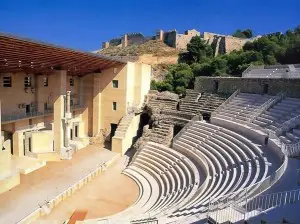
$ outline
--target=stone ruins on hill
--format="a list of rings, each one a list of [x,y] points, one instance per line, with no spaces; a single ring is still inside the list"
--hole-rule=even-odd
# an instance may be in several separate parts
[[[140,148],[144,146],[146,142],[150,141],[162,144],[169,147],[173,138],[191,119],[201,120],[207,116],[208,116],[226,100],[226,98],[220,95],[216,94],[203,93],[197,92],[191,89],[188,89],[186,95],[181,98],[176,94],[167,91],[163,92],[159,92],[155,90],[150,91],[145,100],[144,113],[150,115],[149,124],[144,127],[143,134],[135,144],[135,148]]]
[[[229,35],[225,35],[207,32],[200,33],[199,31],[194,29],[186,31],[182,34],[175,30],[167,31],[161,30],[157,31],[154,36],[145,36],[141,33],[132,33],[126,34],[120,37],[112,39],[108,41],[102,43],[102,50],[111,47],[126,47],[132,45],[139,45],[147,42],[151,40],[159,40],[163,42],[169,46],[178,50],[186,50],[187,45],[194,36],[200,36],[210,44],[211,44],[214,50],[215,55],[228,53],[234,50],[239,50],[243,47],[246,42],[255,40],[260,37],[255,37],[250,39],[246,39],[234,37]]]

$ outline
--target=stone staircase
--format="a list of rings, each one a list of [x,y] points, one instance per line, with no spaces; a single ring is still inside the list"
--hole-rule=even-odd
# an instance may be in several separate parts
[[[149,141],[150,141],[162,144],[168,146],[171,144],[171,141],[173,137],[173,129],[174,125],[171,123],[161,121],[154,127],[152,127],[151,132],[149,136]]]
[[[200,112],[212,112],[218,108],[226,99],[226,97],[221,96],[217,94],[205,93],[204,92],[198,102],[200,105]]]
[[[133,114],[130,114],[123,116],[116,130],[115,135],[115,136],[120,137],[124,137],[127,130],[129,126],[131,121],[135,115]]]
[[[189,90],[186,95],[184,99],[181,100],[180,107],[180,111],[183,111],[189,113],[196,114],[200,112],[212,112],[220,106],[226,99],[226,98],[221,96],[217,94],[205,93],[202,94],[197,92],[193,90]]]
[[[149,107],[155,109],[164,109],[173,110],[177,110],[177,106],[178,102],[176,101],[169,100],[163,99],[151,99],[147,105]]]

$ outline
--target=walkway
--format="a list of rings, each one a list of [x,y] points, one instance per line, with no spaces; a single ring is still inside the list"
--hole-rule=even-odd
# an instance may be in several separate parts
[[[71,197],[67,199],[54,209],[52,211],[49,215],[40,218],[34,223],[41,223],[38,221],[45,220],[60,223],[70,218],[75,210],[79,210],[88,211],[86,219],[94,219],[115,214],[125,209],[134,203],[138,196],[139,190],[137,185],[132,179],[120,173],[124,167],[124,159],[121,158],[105,172],[97,177],[91,182],[79,190]]]
[[[31,213],[47,200],[51,199],[71,185],[75,183],[92,171],[102,163],[111,159],[116,153],[103,149],[102,149],[100,145],[90,145],[74,155],[72,160],[65,160],[57,162],[48,162],[47,165],[27,175],[21,175],[21,184],[7,192],[0,194],[0,223],[11,224],[15,223],[22,219]]]

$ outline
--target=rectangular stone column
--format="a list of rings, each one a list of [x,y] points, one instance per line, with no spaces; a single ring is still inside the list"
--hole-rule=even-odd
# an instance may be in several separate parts
[[[55,83],[54,98],[54,129],[54,151],[60,153],[61,150],[64,145],[64,132],[65,127],[63,119],[65,110],[64,105],[64,100],[66,92],[66,84],[67,72],[63,70],[61,71],[55,71],[53,75],[55,75],[56,85]]]
[[[83,93],[84,89],[83,88],[83,79],[80,75],[78,78],[78,100],[80,105],[83,105],[84,101],[83,103],[84,100],[83,99]]]
[[[23,132],[19,131],[15,131],[13,134],[13,140],[12,138],[13,144],[13,155],[21,157],[24,156],[24,137]]]
[[[102,92],[101,88],[101,84],[100,82],[101,78],[101,74],[100,73],[96,73],[94,74],[93,85],[93,136],[96,137],[99,133],[100,135],[101,125],[101,92]]]

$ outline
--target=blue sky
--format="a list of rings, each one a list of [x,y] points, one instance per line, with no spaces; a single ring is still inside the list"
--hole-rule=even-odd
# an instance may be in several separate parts
[[[47,0],[0,0],[0,32],[5,32],[82,50],[93,50],[101,48],[101,42],[128,32],[141,32],[145,35],[152,35],[157,30],[161,28],[167,30],[176,29],[181,32],[187,29],[195,28],[201,32],[205,31],[226,34],[230,34],[238,28],[243,29],[252,28],[256,34],[268,33],[278,31],[285,31],[289,28],[293,28],[300,24],[300,0],[287,0],[283,1],[275,0],[251,0],[247,1],[229,0],[184,0],[153,0],[149,1],[139,0],[129,0],[125,1],[117,0]]]

